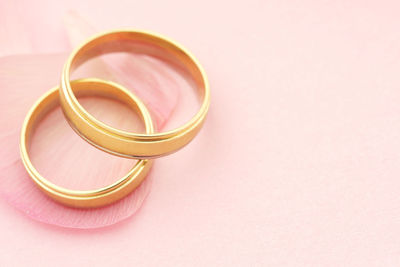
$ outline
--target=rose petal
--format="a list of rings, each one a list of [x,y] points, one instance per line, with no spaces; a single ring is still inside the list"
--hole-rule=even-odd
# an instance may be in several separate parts
[[[0,58],[0,86],[1,90],[0,107],[0,142],[2,146],[0,153],[0,194],[10,203],[32,218],[42,222],[66,227],[81,228],[93,228],[107,226],[120,221],[132,215],[139,209],[150,189],[151,177],[145,180],[132,194],[115,204],[101,208],[88,210],[68,208],[54,202],[47,197],[34,185],[21,164],[18,145],[20,128],[27,111],[38,97],[58,83],[62,65],[66,57],[65,53],[52,55],[36,55],[12,56]],[[76,135],[67,125],[60,112],[56,110],[48,116],[38,128],[38,132],[33,139],[32,152],[35,156],[34,164],[50,180],[64,186],[76,189],[84,189],[96,187],[117,179],[134,164],[133,160],[118,158],[102,152],[89,145]],[[107,103],[106,109],[99,100],[95,102],[87,100],[81,102],[89,111],[107,122],[113,122],[124,128],[131,128],[126,123],[133,120],[127,119],[128,113],[124,111],[124,119],[120,114],[122,105]],[[164,100],[158,100],[160,89],[157,85],[162,84],[163,73],[155,67],[146,77],[136,84],[136,91],[148,90],[152,93],[143,94],[145,102],[159,103],[162,113],[171,109],[162,107]],[[140,66],[144,61],[140,59],[134,63],[136,68],[129,69],[126,74],[137,77],[142,77],[144,68],[150,72],[149,65]],[[90,70],[91,75],[107,77],[102,66]],[[172,91],[167,94],[169,98],[177,97]],[[157,76],[158,83],[153,83],[153,75]],[[164,84],[168,84],[171,77],[167,76]],[[36,135],[44,137],[37,140]]]

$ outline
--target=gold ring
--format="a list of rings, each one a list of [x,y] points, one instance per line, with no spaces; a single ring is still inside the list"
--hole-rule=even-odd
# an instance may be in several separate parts
[[[135,31],[123,30],[104,33],[94,37],[76,49],[69,57],[63,69],[60,90],[61,105],[67,119],[81,137],[105,151],[115,155],[131,158],[157,158],[175,152],[190,142],[196,135],[201,128],[207,113],[210,102],[210,94],[208,82],[205,72],[193,55],[177,43],[159,35],[142,31]],[[171,63],[190,76],[199,90],[202,103],[198,112],[191,120],[184,125],[171,131],[160,133],[141,134],[122,131],[98,122],[81,106],[75,96],[70,83],[70,72],[86,61],[94,57],[112,52],[128,52],[141,53],[161,59]]]
[[[65,189],[54,184],[42,177],[33,165],[29,157],[29,147],[31,134],[42,118],[59,104],[59,88],[57,87],[52,89],[45,94],[35,103],[26,116],[22,129],[20,147],[22,161],[29,175],[42,191],[55,200],[63,204],[74,207],[83,208],[92,208],[106,205],[116,201],[124,197],[137,187],[144,179],[150,169],[152,164],[152,160],[139,160],[131,170],[122,178],[116,182],[106,187],[95,190],[82,191]],[[85,96],[89,95],[109,97],[127,104],[138,112],[143,119],[147,134],[152,134],[154,130],[150,114],[144,104],[135,96],[127,90],[117,84],[96,79],[84,79],[71,82],[73,91],[79,96]]]

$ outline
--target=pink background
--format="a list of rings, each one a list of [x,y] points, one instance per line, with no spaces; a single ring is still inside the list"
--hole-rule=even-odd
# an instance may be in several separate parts
[[[190,49],[202,63],[209,76],[212,92],[212,105],[204,129],[190,145],[178,153],[158,160],[151,192],[140,211],[133,217],[111,227],[89,231],[64,229],[35,222],[0,200],[0,265],[72,266],[76,265],[169,266],[400,266],[400,22],[397,1],[316,1],[166,1],[155,2],[145,1],[69,1],[61,4],[57,1],[1,1],[0,43],[23,33],[27,42],[19,42],[1,53],[56,52],[66,51],[63,46],[62,19],[68,9],[76,11],[100,30],[127,27],[156,31],[175,39]],[[40,39],[46,33],[54,38]]]

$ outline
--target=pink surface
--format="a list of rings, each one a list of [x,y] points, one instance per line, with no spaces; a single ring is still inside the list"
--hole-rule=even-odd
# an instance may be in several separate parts
[[[70,1],[64,5],[54,1],[30,4],[1,3],[0,13],[8,13],[25,8],[32,10],[26,18],[28,27],[37,24],[40,28],[31,30],[37,52],[64,51],[64,47],[55,45],[64,36],[56,30],[66,9],[74,9],[100,30],[126,26],[157,31],[178,40],[191,50],[203,64],[209,76],[212,90],[212,104],[207,122],[198,137],[181,152],[159,160],[153,171],[153,182],[151,194],[135,217],[108,228],[89,231],[60,229],[32,221],[4,202],[0,202],[1,265],[22,265],[51,266],[56,262],[63,266],[85,265],[176,266],[399,266],[400,262],[400,138],[400,61],[399,6],[396,1],[247,1],[237,4],[232,1],[197,1],[132,2]],[[42,45],[40,36],[47,31],[54,40]],[[1,23],[3,29],[15,25],[15,16],[7,15],[0,18],[12,21],[11,25]],[[14,53],[25,52],[26,46],[12,48]],[[18,27],[21,31],[25,28],[22,18]]]

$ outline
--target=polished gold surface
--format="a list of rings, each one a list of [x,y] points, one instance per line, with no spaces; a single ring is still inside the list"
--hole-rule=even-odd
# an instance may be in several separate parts
[[[53,199],[63,204],[74,207],[83,208],[92,208],[106,205],[116,201],[124,197],[137,187],[143,181],[152,165],[152,160],[139,160],[129,172],[122,178],[116,182],[104,188],[95,190],[83,191],[71,190],[60,187],[54,184],[42,177],[32,164],[29,155],[29,146],[31,136],[37,125],[46,114],[60,104],[59,99],[59,88],[57,87],[51,90],[41,97],[33,106],[27,115],[22,128],[20,147],[22,160],[27,172],[40,189]],[[69,88],[78,96],[102,96],[115,99],[127,104],[141,115],[144,121],[146,133],[151,135],[154,131],[152,121],[149,112],[141,101],[131,93],[117,84],[96,79],[84,79],[69,82]]]
[[[210,102],[210,95],[208,82],[205,72],[193,55],[177,43],[159,35],[147,32],[125,30],[127,31],[114,31],[98,35],[77,48],[70,56],[63,69],[60,90],[61,105],[66,117],[74,129],[88,142],[105,151],[123,157],[143,159],[160,157],[175,152],[190,142],[196,135],[201,128],[207,113]],[[70,80],[70,72],[91,58],[113,52],[128,52],[144,54],[164,60],[174,65],[192,79],[199,91],[202,103],[198,112],[189,122],[178,128],[164,133],[148,133],[144,134],[122,131],[101,123],[88,113],[79,103],[73,91]]]

